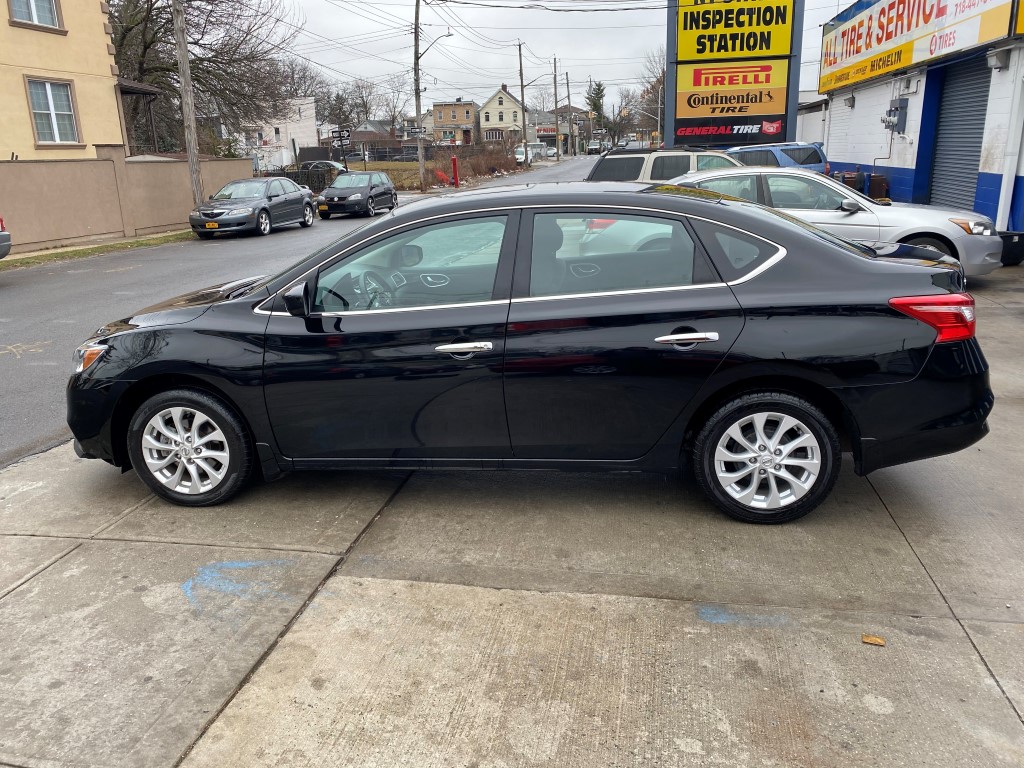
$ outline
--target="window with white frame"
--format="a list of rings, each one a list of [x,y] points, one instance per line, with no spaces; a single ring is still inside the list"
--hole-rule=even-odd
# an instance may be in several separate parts
[[[514,122],[518,122],[518,113],[517,111],[513,111],[512,116],[512,121]]]
[[[59,27],[59,19],[57,11],[56,0],[11,0],[11,10],[13,19],[19,21],[46,26]]]
[[[498,121],[500,122],[504,122],[504,115],[503,111],[498,113]]]
[[[471,113],[469,109],[465,110],[465,119],[470,121],[471,117]]]
[[[490,113],[485,111],[484,116],[484,122],[490,122]]]
[[[503,106],[504,102],[504,101],[503,97],[499,97],[498,100],[498,106]]]
[[[28,80],[28,86],[36,137],[38,143],[79,143],[79,139],[72,98],[70,83],[33,80]]]
[[[451,118],[453,121],[457,119],[456,109],[452,109],[451,114]]]

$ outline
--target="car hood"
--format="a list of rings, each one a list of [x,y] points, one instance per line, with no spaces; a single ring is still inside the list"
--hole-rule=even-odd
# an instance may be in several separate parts
[[[891,209],[894,213],[897,211],[920,211],[922,215],[926,214],[946,218],[961,218],[980,219],[991,221],[990,217],[982,214],[964,209],[948,208],[933,205],[893,202],[889,204],[881,207],[884,209]]]
[[[116,333],[146,327],[184,324],[196,319],[212,306],[249,287],[257,284],[267,277],[260,275],[205,288],[178,296],[138,311],[131,316],[108,324],[97,330],[93,337],[109,336]]]
[[[224,200],[214,200],[205,202],[199,206],[199,210],[228,210],[241,207],[253,206],[264,199],[262,196],[256,196],[244,198],[235,198]]]

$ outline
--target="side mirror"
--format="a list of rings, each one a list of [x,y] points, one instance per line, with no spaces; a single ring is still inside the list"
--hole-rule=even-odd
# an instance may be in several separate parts
[[[844,199],[841,204],[840,209],[845,212],[852,213],[863,210],[862,206],[854,200],[848,199]]]
[[[304,317],[308,316],[310,312],[309,291],[309,285],[305,280],[289,288],[284,295],[285,308],[290,315],[298,317]]]
[[[212,193],[208,198],[209,200],[213,200],[214,199],[214,195]]]

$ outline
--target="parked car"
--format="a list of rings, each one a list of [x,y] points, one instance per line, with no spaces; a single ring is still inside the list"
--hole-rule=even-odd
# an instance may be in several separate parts
[[[357,161],[361,162],[370,160],[369,152],[350,151],[345,154],[346,161]]]
[[[617,147],[624,148],[629,146],[630,142],[629,138],[621,138],[617,143]]]
[[[587,155],[600,154],[602,151],[602,142],[594,140],[589,142],[587,146]]]
[[[253,231],[261,235],[267,235],[276,227],[297,223],[304,227],[312,226],[314,216],[312,193],[308,187],[301,186],[284,177],[271,177],[235,180],[227,183],[205,203],[194,209],[189,216],[189,223],[194,233],[201,239],[211,239],[216,233]]]
[[[802,142],[785,142],[785,143],[750,145],[727,149],[726,153],[738,160],[741,164],[749,166],[784,167],[800,167],[823,174],[828,173],[829,169],[822,144]]]
[[[525,148],[521,145],[519,145],[514,148],[513,154],[516,164],[521,165],[525,163],[526,153]]]
[[[613,150],[599,159],[587,177],[587,181],[668,181],[692,170],[740,166],[739,161],[722,152],[689,148],[655,149],[630,148]]]
[[[821,174],[797,168],[734,168],[692,173],[675,179],[672,183],[726,194],[776,208],[842,237],[862,242],[896,242],[928,247],[959,260],[967,276],[982,276],[1001,266],[1003,243],[992,221],[982,214],[934,206],[872,200],[849,187]]]
[[[10,233],[6,229],[4,221],[2,217],[0,217],[0,259],[5,257],[10,253],[12,245],[12,241]]]
[[[546,150],[546,157],[550,158],[557,157],[558,153],[557,149],[553,146],[549,146]]]
[[[273,277],[255,277],[187,294],[101,328],[77,351],[77,369],[67,385],[68,417],[78,455],[134,469],[157,495],[174,503],[200,507],[228,500],[256,473],[268,478],[302,469],[465,468],[667,471],[690,465],[707,496],[727,514],[748,522],[777,523],[803,516],[827,498],[839,472],[843,446],[852,452],[856,473],[959,450],[984,437],[993,400],[987,366],[975,334],[974,304],[958,264],[934,251],[901,244],[884,256],[759,205],[694,190],[641,184],[566,183],[482,190],[434,197],[358,229]],[[670,247],[582,255],[564,230],[581,218],[628,219],[670,242]]]
[[[403,162],[418,162],[418,152],[416,151],[408,152],[410,151],[404,151],[398,155],[393,158],[394,161]]]
[[[398,198],[396,189],[388,174],[381,172],[361,172],[357,171],[338,176],[317,198],[318,215],[323,219],[328,219],[334,214],[360,214],[373,217],[377,210],[387,208],[393,210],[398,206]]]

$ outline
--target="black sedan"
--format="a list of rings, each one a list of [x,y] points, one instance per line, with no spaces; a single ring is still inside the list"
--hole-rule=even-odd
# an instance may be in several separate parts
[[[79,455],[133,468],[158,495],[183,505],[211,505],[231,498],[254,472],[268,478],[300,469],[483,468],[668,471],[689,465],[712,502],[739,520],[772,523],[796,519],[820,504],[837,480],[842,450],[850,450],[857,473],[959,450],[984,437],[993,400],[986,362],[975,336],[974,304],[958,264],[933,251],[898,245],[884,254],[850,243],[760,206],[699,191],[631,184],[574,183],[488,190],[436,197],[376,220],[274,277],[251,278],[186,295],[102,328],[77,352],[77,367],[68,385],[68,417]],[[624,221],[635,245],[581,253],[585,236]]]
[[[399,203],[396,188],[388,175],[382,172],[351,172],[337,176],[327,188],[316,198],[320,217],[327,220],[334,214],[346,213],[374,216],[377,211],[385,209],[395,209]]]
[[[312,194],[308,187],[301,187],[289,179],[282,177],[272,177],[235,180],[227,183],[205,203],[199,206],[190,213],[189,222],[193,231],[200,239],[210,239],[217,233],[253,231],[261,235],[267,235],[276,227],[297,223],[304,227],[312,226],[314,218]]]

